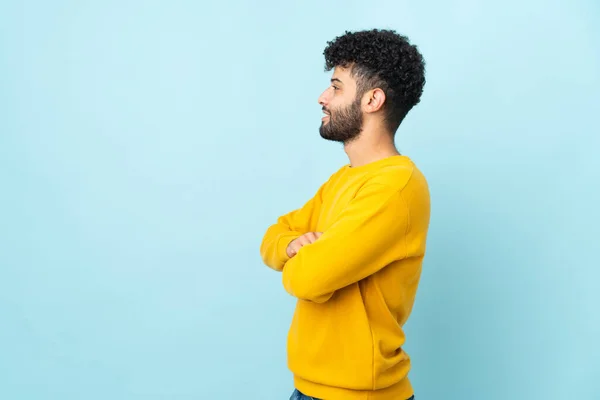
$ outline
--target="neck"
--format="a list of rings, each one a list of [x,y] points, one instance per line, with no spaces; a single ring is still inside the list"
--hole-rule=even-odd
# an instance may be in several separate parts
[[[388,133],[382,130],[371,130],[363,129],[363,132],[354,140],[344,144],[344,149],[349,159],[351,167],[358,167],[386,158],[400,154],[395,145],[392,136]]]

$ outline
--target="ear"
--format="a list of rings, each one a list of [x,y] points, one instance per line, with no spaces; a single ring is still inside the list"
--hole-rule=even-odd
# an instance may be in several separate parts
[[[367,92],[364,99],[364,112],[371,113],[379,111],[383,106],[385,102],[386,98],[384,91],[380,88],[376,88]]]

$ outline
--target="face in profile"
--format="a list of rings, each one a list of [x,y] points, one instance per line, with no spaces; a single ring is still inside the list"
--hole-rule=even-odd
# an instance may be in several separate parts
[[[363,121],[363,114],[361,108],[361,99],[356,97],[356,82],[348,69],[336,67],[331,80],[331,85],[323,92],[319,98],[319,104],[321,104],[324,115],[319,131],[321,136],[327,140],[344,143],[351,141],[359,136],[361,132]]]

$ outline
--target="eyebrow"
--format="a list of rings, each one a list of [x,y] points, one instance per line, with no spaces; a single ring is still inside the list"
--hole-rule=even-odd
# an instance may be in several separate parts
[[[338,82],[343,85],[343,82],[337,78],[332,78],[331,80],[332,84],[334,82]]]

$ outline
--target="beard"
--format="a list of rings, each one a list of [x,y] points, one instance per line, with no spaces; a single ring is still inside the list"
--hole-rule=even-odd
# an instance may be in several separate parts
[[[360,106],[360,97],[351,104],[343,108],[335,110],[328,110],[323,107],[323,111],[329,112],[329,122],[322,122],[319,130],[321,137],[327,140],[344,143],[345,144],[357,138],[360,134],[362,130],[363,118],[362,112]]]

